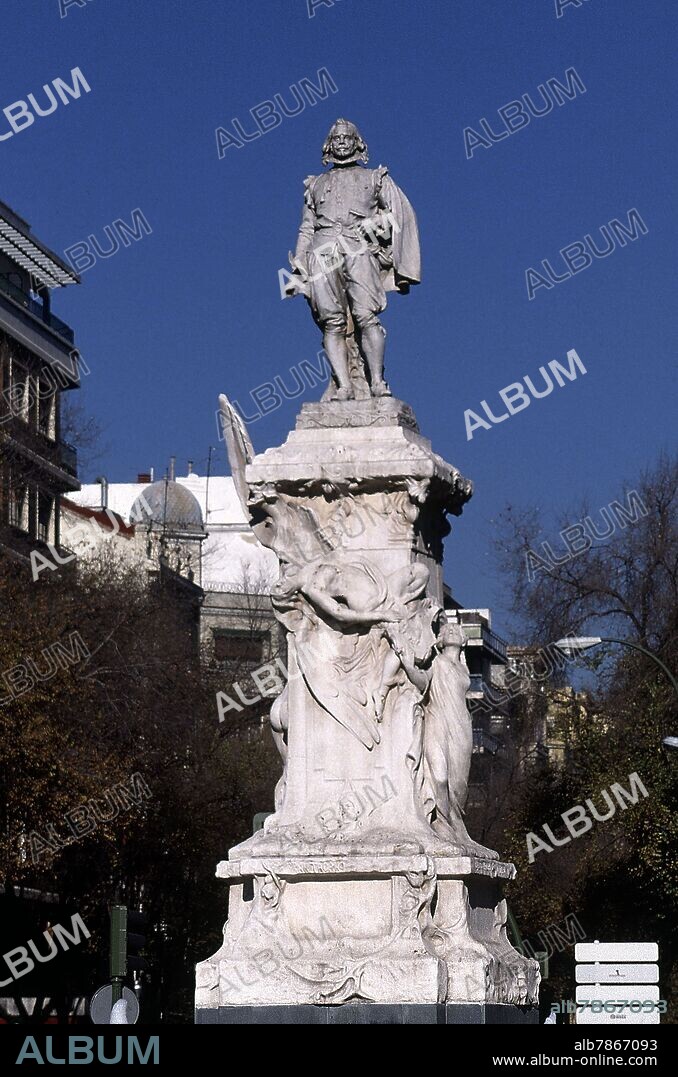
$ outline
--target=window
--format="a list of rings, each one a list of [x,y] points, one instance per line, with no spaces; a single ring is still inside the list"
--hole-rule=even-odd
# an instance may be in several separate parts
[[[33,486],[29,486],[28,491],[28,532],[30,537],[34,539],[38,537],[38,494],[37,489]]]
[[[9,359],[2,352],[0,348],[0,415],[7,415],[9,402],[8,400],[10,380],[9,363]]]
[[[50,542],[50,527],[52,519],[53,497],[48,494],[39,491],[38,498],[38,539],[46,543]]]
[[[9,467],[0,458],[0,525],[7,525],[9,520],[10,484]]]
[[[40,409],[39,392],[39,379],[37,375],[31,374],[28,381],[29,393],[28,407],[29,423],[32,429],[39,429],[39,413]]]
[[[28,530],[28,489],[26,483],[13,481],[10,490],[9,513],[9,521],[10,525],[23,530]]]
[[[264,659],[264,646],[269,634],[262,632],[240,632],[233,630],[214,629],[213,633],[214,657],[217,662],[232,665],[238,664],[255,665],[260,664]]]
[[[29,415],[30,377],[27,369],[14,360],[12,366],[9,393],[9,403],[13,415],[27,422]]]
[[[19,302],[26,305],[26,298],[24,285],[24,281],[20,273],[13,271],[10,271],[0,274],[0,286],[4,292],[10,296],[15,302]]]
[[[38,430],[46,437],[54,438],[55,430],[55,403],[54,392],[52,384],[41,377],[38,381],[37,395],[38,407]]]

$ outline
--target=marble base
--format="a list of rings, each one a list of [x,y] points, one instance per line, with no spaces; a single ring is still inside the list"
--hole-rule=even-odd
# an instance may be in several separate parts
[[[286,1008],[358,1008],[477,1003],[472,1023],[480,1023],[487,1006],[530,1007],[538,1001],[539,965],[515,951],[506,935],[506,903],[498,892],[502,881],[513,876],[514,867],[494,860],[460,856],[433,856],[422,853],[378,857],[347,853],[342,856],[251,857],[222,862],[217,874],[229,881],[229,914],[220,951],[196,967],[196,1020],[203,1021],[200,1012],[218,1013],[251,1007],[267,1009]]]
[[[344,401],[327,401],[303,404],[296,423],[296,430],[328,428],[338,429],[352,427],[402,426],[419,433],[419,429],[414,413],[409,405],[394,397]]]

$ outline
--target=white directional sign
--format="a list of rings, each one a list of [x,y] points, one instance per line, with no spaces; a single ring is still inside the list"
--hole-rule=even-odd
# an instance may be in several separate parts
[[[659,987],[652,985],[630,985],[625,983],[618,985],[589,985],[576,987],[576,1000],[578,1007],[583,1003],[591,1003],[584,1008],[578,1008],[576,1015],[576,1024],[660,1024],[660,1010],[652,1004],[659,1003]]]
[[[575,961],[580,962],[657,962],[659,958],[657,943],[601,943],[596,941],[592,943],[576,943],[575,948]]]
[[[576,943],[575,948],[575,976],[577,984],[576,993],[577,1010],[576,1024],[660,1024],[659,994],[658,947],[657,943],[602,943],[596,940],[592,943]]]
[[[602,964],[596,963],[594,964],[577,964],[576,969],[576,982],[583,984],[607,984],[616,983],[639,984],[657,983],[659,979],[659,969],[657,964],[617,963]]]

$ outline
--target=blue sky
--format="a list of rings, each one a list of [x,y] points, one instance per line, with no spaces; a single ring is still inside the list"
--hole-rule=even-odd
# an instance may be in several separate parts
[[[60,17],[59,0],[27,0],[11,4],[0,73],[0,110],[32,93],[43,102],[42,86],[79,66],[92,91],[1,142],[1,198],[32,223],[35,233],[59,253],[94,234],[105,245],[104,227],[140,208],[153,232],[84,272],[82,286],[55,294],[52,309],[72,326],[91,373],[84,381],[81,399],[103,425],[106,452],[93,473],[128,482],[152,465],[162,475],[171,454],[204,472],[209,445],[215,445],[215,471],[228,470],[214,418],[218,392],[248,405],[253,388],[316,356],[321,341],[303,300],[281,302],[276,273],[296,240],[304,176],[320,171],[320,147],[329,126],[340,115],[356,121],[369,145],[371,166],[386,164],[417,210],[422,241],[423,283],[407,297],[392,296],[386,313],[388,378],[396,395],[410,402],[435,449],[475,482],[475,494],[446,543],[446,577],[463,603],[493,607],[498,630],[507,626],[490,552],[492,521],[505,503],[531,502],[557,515],[585,495],[594,509],[607,504],[673,440],[676,319],[675,150],[675,3],[667,0],[588,0],[556,16],[556,0],[336,0],[309,18],[307,0],[92,0]],[[529,302],[524,272],[547,258],[562,273],[558,250],[637,208],[648,233]],[[486,399],[495,414],[502,410],[498,392],[575,347],[588,373],[467,441],[463,413]],[[574,67],[587,91],[467,160],[462,132],[485,117],[495,133],[504,129],[496,110],[552,78],[562,79]],[[326,67],[338,90],[249,143],[218,156],[214,129],[237,119],[252,132],[251,108],[280,92],[291,105],[290,86]],[[301,403],[296,398],[251,425],[256,450],[283,442]],[[0,115],[0,135],[11,129]]]

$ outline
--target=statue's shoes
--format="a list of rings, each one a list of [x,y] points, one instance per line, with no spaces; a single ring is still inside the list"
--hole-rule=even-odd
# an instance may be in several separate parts
[[[331,399],[338,401],[344,401],[352,399],[352,394],[350,389],[346,388],[339,388],[333,395]]]
[[[372,388],[372,395],[376,397],[389,397],[392,395],[388,384],[384,381],[379,381]]]

